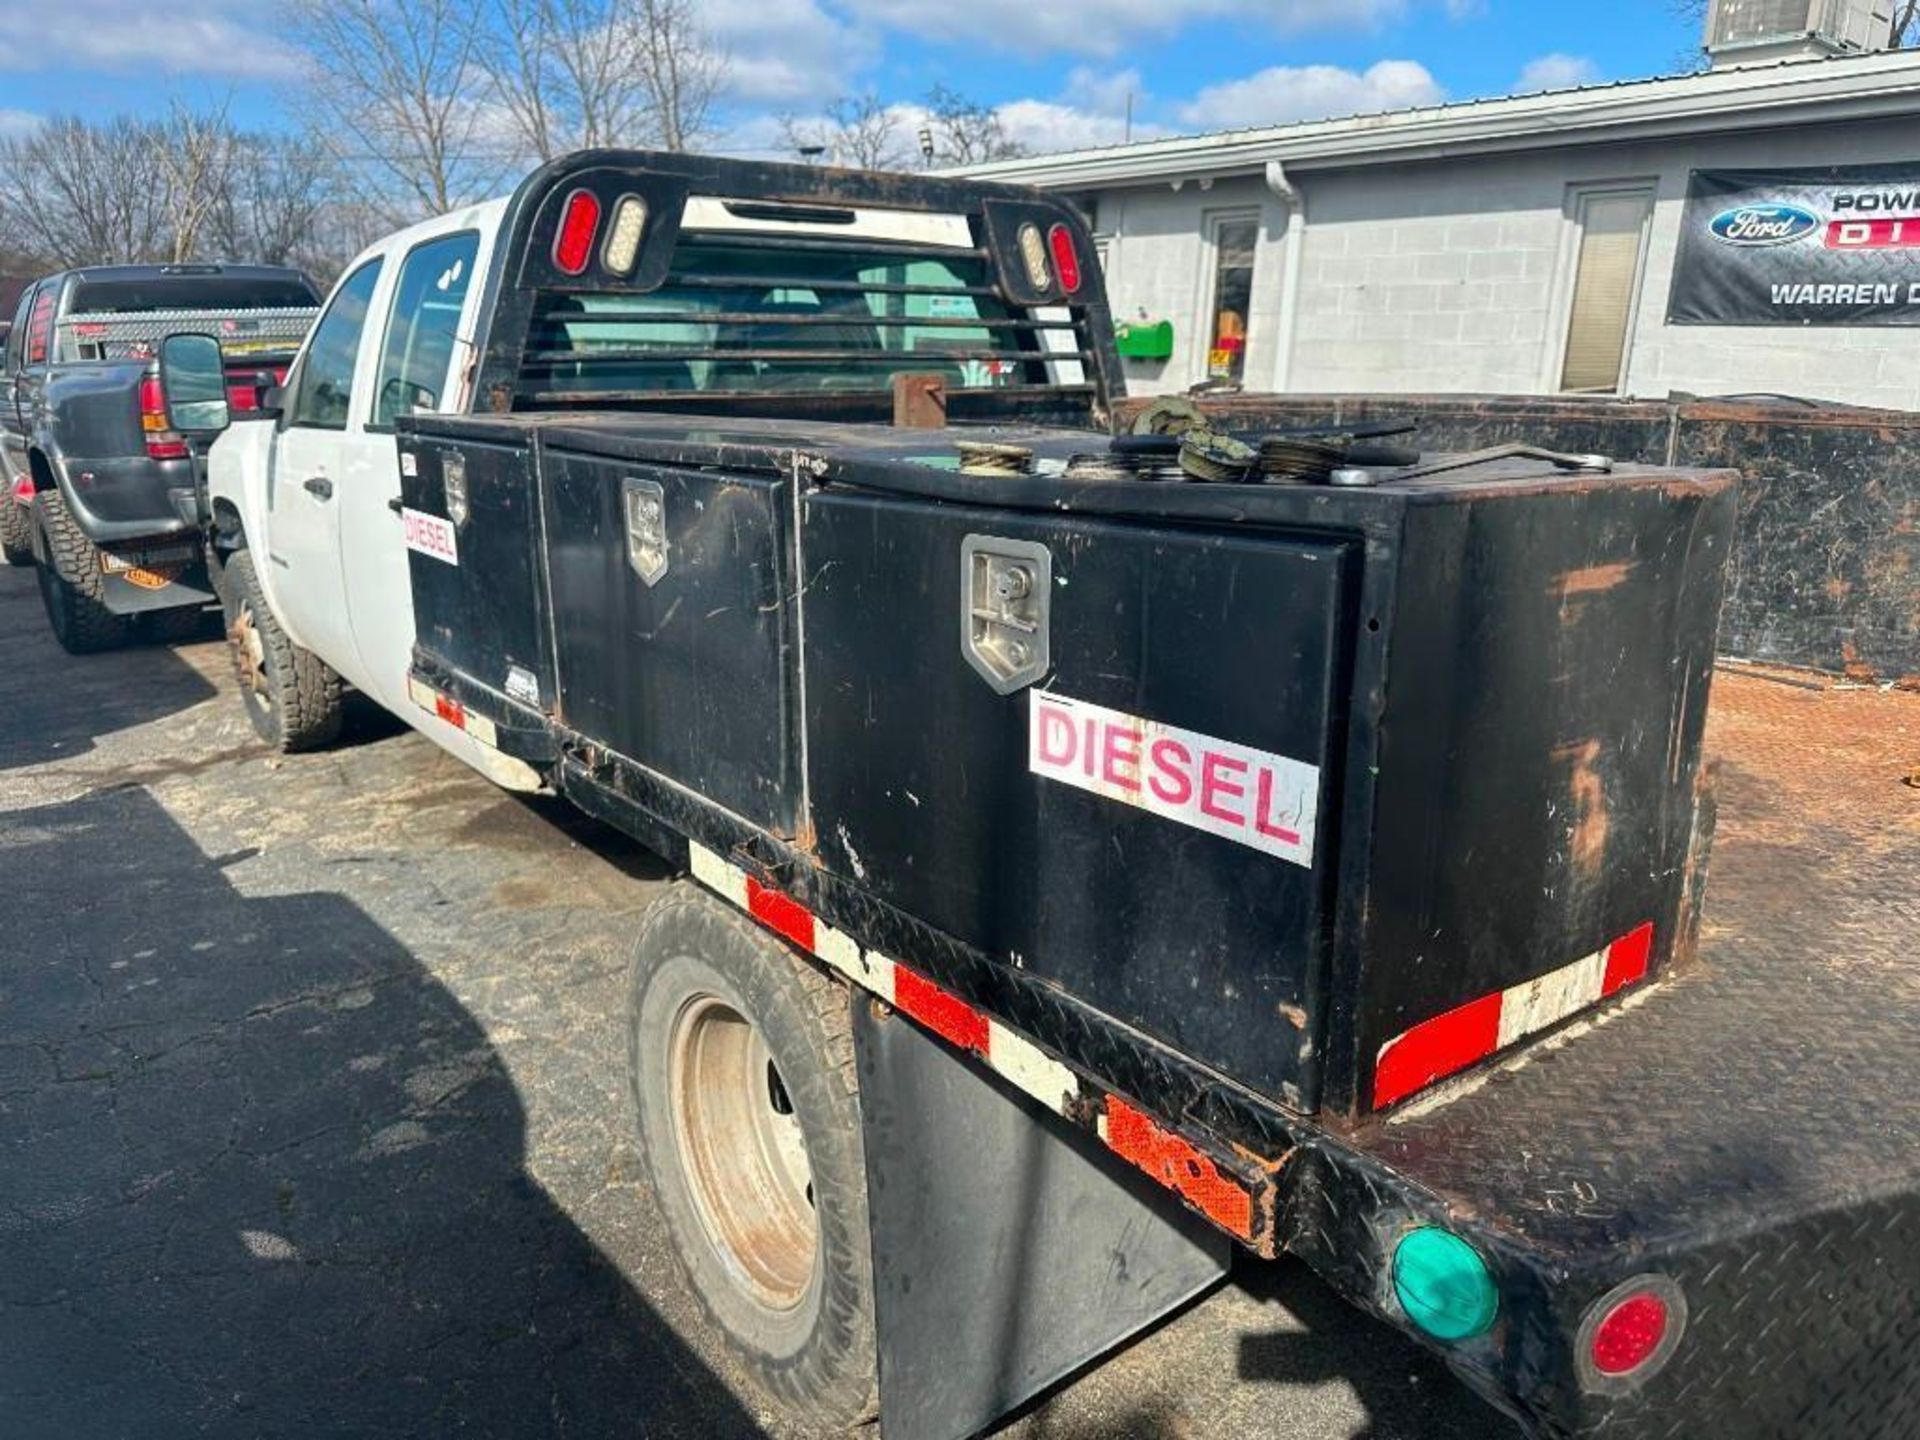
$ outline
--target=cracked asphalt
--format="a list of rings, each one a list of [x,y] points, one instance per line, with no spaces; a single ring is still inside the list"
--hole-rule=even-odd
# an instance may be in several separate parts
[[[632,1142],[620,1030],[628,933],[665,876],[645,850],[559,804],[511,799],[387,718],[362,708],[340,746],[319,755],[276,760],[256,744],[232,695],[219,640],[74,660],[51,642],[29,570],[0,568],[0,1371],[0,1437],[357,1436],[789,1437],[803,1434],[763,1413],[702,1328],[641,1183]],[[1000,1433],[1025,1440],[1197,1440],[1265,1433],[1311,1440],[1502,1440],[1517,1433],[1402,1337],[1353,1312],[1298,1265],[1244,1265],[1228,1285],[1031,1408]]]

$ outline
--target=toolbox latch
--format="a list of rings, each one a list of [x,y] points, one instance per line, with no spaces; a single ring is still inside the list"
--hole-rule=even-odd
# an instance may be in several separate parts
[[[627,536],[627,547],[630,564],[643,583],[651,588],[667,573],[669,563],[669,545],[667,536],[663,486],[657,481],[639,478],[627,478],[623,485],[623,504]]]
[[[1042,679],[1050,668],[1050,609],[1052,584],[1050,551],[1038,543],[975,534],[965,537],[962,548],[962,646],[965,659],[999,695],[1011,694]]]

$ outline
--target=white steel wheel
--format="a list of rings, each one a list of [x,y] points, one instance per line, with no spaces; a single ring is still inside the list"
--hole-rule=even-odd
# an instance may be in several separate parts
[[[691,1288],[740,1367],[767,1399],[795,1420],[825,1428],[850,1427],[876,1414],[878,1391],[866,1184],[847,990],[752,921],[688,882],[680,882],[642,916],[634,961],[628,1041],[638,1137],[651,1189]]]
[[[670,1036],[669,1103],[676,1142],[703,1229],[745,1284],[770,1310],[789,1311],[801,1303],[814,1280],[819,1247],[810,1163],[803,1133],[784,1082],[759,1030],[720,996],[696,994],[678,1013]]]

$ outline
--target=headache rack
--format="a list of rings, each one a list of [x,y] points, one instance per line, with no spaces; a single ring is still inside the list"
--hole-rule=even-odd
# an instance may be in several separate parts
[[[639,409],[872,420],[889,419],[894,376],[932,374],[944,381],[952,418],[1097,423],[1122,389],[1109,319],[1085,225],[1066,205],[1031,192],[920,177],[817,171],[632,152],[588,152],[551,164],[528,180],[513,199],[480,383],[484,406],[496,412],[549,409]],[[638,203],[645,215],[645,237],[624,266],[608,258],[613,212]],[[561,245],[587,225],[600,226],[564,264]]]
[[[224,353],[231,357],[260,353],[286,353],[297,349],[318,315],[318,306],[237,311],[219,309],[181,309],[70,314],[59,321],[60,353],[73,360],[144,359],[157,355],[159,345],[168,335],[181,332],[209,333],[219,339]]]

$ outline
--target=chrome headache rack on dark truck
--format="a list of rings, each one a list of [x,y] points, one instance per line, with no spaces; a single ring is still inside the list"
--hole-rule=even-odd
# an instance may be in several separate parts
[[[1511,449],[1461,460],[1397,453],[1379,437],[1279,437],[1257,450],[1164,408],[1134,437],[1104,433],[1120,372],[1085,224],[1057,200],[1004,186],[599,151],[549,164],[516,193],[487,283],[472,415],[402,417],[397,448],[416,623],[412,699],[684,867],[694,879],[643,923],[630,1037],[647,1166],[690,1273],[736,1351],[774,1399],[823,1421],[857,1421],[877,1399],[890,1437],[966,1436],[1210,1283],[1229,1251],[1300,1256],[1363,1306],[1441,1350],[1469,1383],[1542,1435],[1908,1435],[1917,1421],[1912,1296],[1920,1261],[1912,1151],[1872,1145],[1859,1098],[1825,1088],[1821,1047],[1892,1043],[1893,1022],[1844,987],[1786,983],[1806,969],[1776,935],[1712,977],[1692,963],[1713,823],[1701,744],[1734,510],[1734,477]],[[1758,1104],[1776,1119],[1771,1139],[1730,1121]]]

